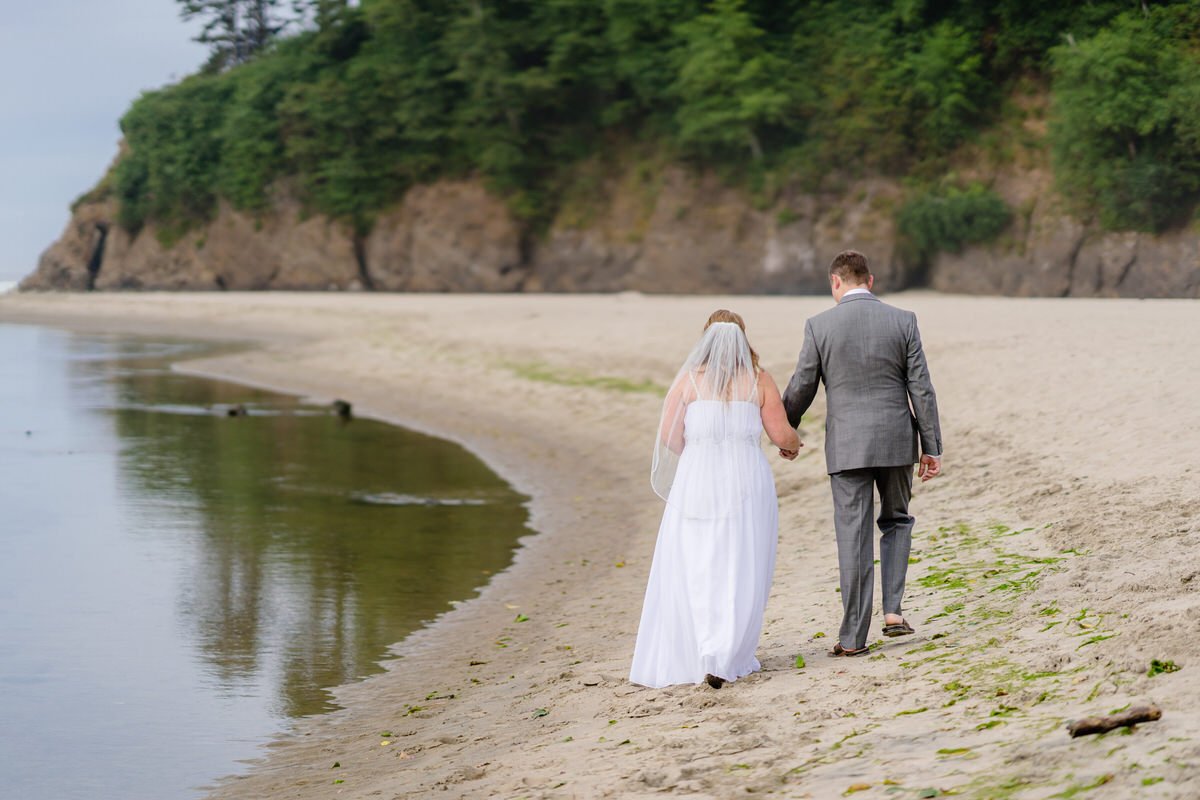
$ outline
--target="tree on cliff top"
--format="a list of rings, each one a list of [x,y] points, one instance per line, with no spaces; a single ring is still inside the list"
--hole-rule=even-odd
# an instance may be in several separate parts
[[[186,20],[202,18],[205,24],[195,40],[212,46],[213,52],[205,67],[206,71],[219,71],[224,68],[246,62],[259,52],[284,29],[285,25],[278,15],[279,0],[177,0],[182,7],[181,16]]]
[[[113,178],[124,225],[132,231],[148,220],[178,231],[211,217],[220,198],[240,209],[262,211],[270,206],[271,187],[284,180],[310,211],[349,221],[360,231],[414,184],[456,176],[479,176],[534,228],[551,223],[581,161],[629,146],[710,169],[770,192],[791,179],[818,184],[831,173],[878,173],[912,177],[927,188],[948,171],[954,153],[1003,114],[1003,99],[1020,80],[1051,89],[1056,97],[1050,137],[1063,190],[1096,206],[1107,225],[1160,228],[1184,221],[1200,191],[1200,74],[1195,46],[1200,30],[1192,0],[1161,0],[1143,11],[1126,0],[1076,0],[1053,5],[1031,0],[960,3],[925,0],[558,0],[177,0],[185,18],[201,20],[214,56],[204,73],[141,96],[121,121],[128,149]]]

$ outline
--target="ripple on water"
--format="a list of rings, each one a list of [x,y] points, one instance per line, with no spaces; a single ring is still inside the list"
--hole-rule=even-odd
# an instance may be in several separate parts
[[[352,496],[353,500],[358,503],[368,505],[393,506],[479,506],[486,505],[488,501],[480,498],[430,497],[384,492],[386,493],[359,493]]]

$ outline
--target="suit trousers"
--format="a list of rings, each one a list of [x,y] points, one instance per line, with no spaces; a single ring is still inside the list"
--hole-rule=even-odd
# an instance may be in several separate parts
[[[874,572],[873,515],[874,488],[878,488],[881,509],[877,522],[881,532],[880,557],[884,614],[900,614],[911,544],[911,535],[915,520],[908,512],[913,476],[913,465],[891,467],[878,467],[842,471],[830,474],[835,513],[835,528],[838,551],[841,594],[844,614],[838,640],[844,649],[857,649],[866,646],[873,605]]]

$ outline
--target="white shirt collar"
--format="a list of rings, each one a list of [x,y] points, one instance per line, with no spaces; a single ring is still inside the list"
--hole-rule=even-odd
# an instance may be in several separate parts
[[[873,295],[869,289],[861,287],[851,289],[844,293],[843,298],[844,299],[849,296],[858,294]]]

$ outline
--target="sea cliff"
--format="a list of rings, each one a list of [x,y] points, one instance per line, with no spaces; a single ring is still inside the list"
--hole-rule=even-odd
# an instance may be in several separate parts
[[[658,293],[812,293],[826,290],[825,268],[835,253],[850,246],[868,253],[880,284],[892,289],[928,287],[947,292],[1025,296],[1200,297],[1200,234],[1191,227],[1163,234],[1109,231],[1073,216],[1054,188],[1051,171],[1038,165],[975,175],[1016,211],[1006,231],[992,241],[936,254],[920,265],[905,257],[894,215],[905,193],[899,180],[879,177],[847,180],[824,192],[785,186],[769,205],[712,174],[667,163],[650,170],[641,165],[609,170],[584,195],[564,204],[546,228],[531,231],[478,179],[442,180],[412,188],[399,203],[381,212],[367,235],[357,235],[350,225],[307,211],[284,182],[275,185],[266,211],[240,212],[222,200],[213,220],[175,236],[149,222],[133,233],[119,225],[117,199],[96,189],[79,200],[62,235],[43,253],[36,271],[22,282],[21,290],[362,290],[460,292],[600,292],[630,290]]]

